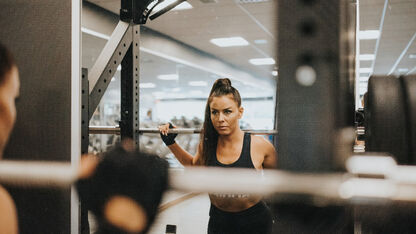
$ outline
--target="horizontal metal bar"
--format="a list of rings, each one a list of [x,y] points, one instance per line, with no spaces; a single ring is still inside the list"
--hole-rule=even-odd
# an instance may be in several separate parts
[[[22,161],[0,160],[0,184],[9,184],[27,187],[64,187],[69,186],[77,179],[77,168],[73,167],[70,163],[56,162],[44,162]]]
[[[91,127],[90,125],[89,130],[89,134],[109,134],[120,135],[120,127],[116,126],[112,127],[113,126],[95,126]]]
[[[416,202],[416,166],[399,166],[387,158],[369,159],[372,157],[362,158],[356,158],[350,163],[358,165],[362,163],[371,164],[378,161],[377,165],[384,165],[391,169],[381,173],[389,172],[389,177],[376,179],[356,177],[350,173],[294,173],[278,170],[267,170],[259,171],[251,169],[234,168],[196,167],[187,167],[183,169],[169,169],[170,189],[192,192],[202,192],[215,193],[223,195],[244,194],[263,195],[273,199],[278,199],[284,197],[293,197],[293,195],[304,195],[316,198],[326,199],[331,202],[354,203],[357,199],[361,202],[374,203],[390,201],[399,201]],[[0,163],[0,184],[12,184],[26,187],[41,186],[46,187],[69,186],[76,180],[78,168],[73,166],[69,163],[49,162],[9,161],[3,159]],[[371,174],[375,172],[360,171],[364,174]]]
[[[92,134],[114,134],[119,135],[120,133],[120,128],[117,126],[114,127],[110,126],[90,126],[89,129],[89,133]],[[201,129],[193,128],[177,128],[175,129],[170,129],[169,131],[170,133],[187,134],[199,134],[201,131]],[[277,134],[277,130],[244,130],[242,131],[247,132],[256,135],[273,135]],[[139,133],[149,133],[156,134],[160,133],[159,129],[157,128],[140,128]]]

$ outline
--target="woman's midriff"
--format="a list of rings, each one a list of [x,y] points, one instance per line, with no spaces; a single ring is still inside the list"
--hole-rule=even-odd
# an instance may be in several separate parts
[[[258,203],[261,199],[261,198],[262,197],[243,194],[209,194],[210,200],[212,204],[213,205],[219,209],[224,211],[233,212],[237,212],[245,210],[253,206]]]

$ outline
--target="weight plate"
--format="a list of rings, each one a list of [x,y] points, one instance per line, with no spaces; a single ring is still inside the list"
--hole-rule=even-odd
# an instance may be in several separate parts
[[[409,136],[409,147],[410,163],[412,164],[416,164],[416,75],[411,75],[413,76],[408,76],[402,77],[404,90],[407,115],[408,125],[407,130],[408,128],[409,133],[408,138]]]
[[[373,76],[369,78],[368,89],[367,103],[365,116],[366,120],[366,138],[365,143],[366,151],[377,152],[387,152],[392,154],[399,164],[409,164],[409,150],[407,126],[405,111],[405,105],[401,81],[393,76]]]

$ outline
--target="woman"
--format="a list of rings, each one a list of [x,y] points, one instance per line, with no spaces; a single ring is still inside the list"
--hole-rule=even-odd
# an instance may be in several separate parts
[[[5,47],[0,44],[0,159],[3,156],[3,152],[14,124],[16,117],[15,101],[19,95],[19,82],[18,71],[12,56]],[[9,193],[0,185],[0,233],[9,234],[14,234],[18,232],[17,215],[14,203]]]
[[[130,233],[145,233],[153,222],[163,193],[167,186],[167,162],[156,156],[137,152],[134,148],[132,141],[127,140],[104,155],[100,159],[92,155],[82,157],[76,185],[82,202],[90,208],[97,218],[99,234]],[[19,78],[17,66],[10,52],[0,43],[0,160],[16,119],[15,101],[19,95]],[[18,234],[18,219],[15,204],[9,193],[0,185],[0,234]]]
[[[219,79],[214,83],[207,101],[205,112],[205,118],[196,155],[193,156],[178,145],[174,140],[177,134],[169,134],[169,128],[174,127],[169,123],[159,127],[162,139],[179,161],[185,166],[199,165],[224,167],[229,168],[234,167],[253,168],[260,171],[264,168],[275,168],[277,155],[273,145],[262,137],[251,135],[242,131],[239,126],[239,121],[242,117],[244,109],[241,105],[241,98],[238,90],[233,87],[229,79]],[[251,233],[249,234],[257,233],[262,234],[271,232],[272,217],[270,212],[266,205],[262,202],[260,197],[248,196],[244,195],[230,196],[222,194],[209,194],[211,203],[210,216],[208,227],[208,234],[228,233]]]

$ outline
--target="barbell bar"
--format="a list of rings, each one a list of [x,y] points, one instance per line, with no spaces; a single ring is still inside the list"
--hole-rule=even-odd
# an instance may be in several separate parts
[[[92,134],[111,134],[120,135],[120,128],[117,126],[90,126],[89,129],[89,133]],[[170,134],[171,133],[186,134],[199,134],[201,131],[201,129],[195,128],[178,128],[174,129],[169,129]],[[277,134],[277,130],[244,130],[242,131],[247,132],[256,135],[273,135]],[[139,131],[140,134],[147,133],[156,134],[160,133],[159,129],[157,128],[140,128]]]
[[[283,197],[289,198],[295,195],[303,195],[339,203],[350,203],[365,197],[366,202],[395,201],[416,202],[416,166],[399,166],[391,157],[383,156],[353,156],[348,159],[346,164],[347,172],[331,173],[295,173],[286,171],[266,169],[261,171],[239,168],[191,167],[183,169],[169,169],[170,189],[192,192],[203,192],[227,194],[245,194],[262,195],[270,198]],[[1,160],[0,165],[0,184],[8,184],[26,187],[67,187],[76,181],[78,168],[69,163],[53,162],[37,162]],[[366,178],[360,177],[360,175],[371,175]]]

